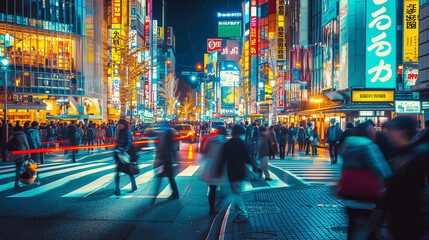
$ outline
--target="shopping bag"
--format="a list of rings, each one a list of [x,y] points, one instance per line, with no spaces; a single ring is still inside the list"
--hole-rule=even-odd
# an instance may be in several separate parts
[[[376,201],[382,198],[383,192],[383,183],[375,174],[368,170],[350,169],[344,169],[341,174],[341,177],[338,186],[337,195],[345,199],[354,200],[358,200],[372,202]]]
[[[27,174],[34,175],[38,172],[37,166],[37,163],[30,159],[31,160],[27,160],[24,165],[24,169],[29,173]]]

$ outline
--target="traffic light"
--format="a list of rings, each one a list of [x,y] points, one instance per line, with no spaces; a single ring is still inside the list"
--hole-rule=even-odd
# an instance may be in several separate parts
[[[197,78],[196,77],[195,75],[192,75],[190,78],[192,82],[195,82]]]
[[[199,71],[203,70],[203,67],[201,63],[198,63],[196,66],[196,70]]]

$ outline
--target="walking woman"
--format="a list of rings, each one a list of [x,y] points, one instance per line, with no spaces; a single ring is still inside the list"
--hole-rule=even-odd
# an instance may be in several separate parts
[[[172,191],[172,195],[168,199],[170,200],[179,199],[179,194],[176,182],[173,175],[173,161],[177,159],[177,152],[176,154],[177,148],[173,136],[174,133],[172,129],[167,129],[164,135],[160,139],[159,147],[156,154],[156,158],[154,162],[154,169],[159,168],[157,167],[163,166],[163,173],[160,177],[168,177]],[[155,195],[157,195],[161,184],[161,178],[158,178],[155,187]],[[156,198],[154,198],[152,204],[155,202]]]
[[[118,196],[121,194],[119,186],[120,178],[120,172],[127,173],[130,177],[132,188],[131,192],[137,191],[137,187],[134,175],[130,171],[130,166],[131,162],[137,162],[137,157],[134,148],[132,144],[132,137],[131,132],[129,129],[129,123],[124,119],[119,119],[117,127],[118,127],[118,131],[115,150],[114,154],[116,165],[117,163],[115,183],[116,189],[113,193]],[[127,164],[120,161],[119,154],[123,154],[128,153],[130,157],[130,163]]]
[[[13,150],[29,150],[30,148],[28,143],[26,133],[25,135],[23,127],[18,125],[14,129],[12,137],[9,140],[8,144],[12,146]],[[24,161],[30,158],[31,157],[29,153],[27,154],[16,154],[12,155],[12,160],[15,162],[16,166],[16,172],[14,188],[18,188],[22,187],[19,183],[21,171],[23,167],[24,163]]]
[[[320,135],[319,135],[317,126],[315,126],[311,133],[309,140],[311,144],[312,150],[312,155],[320,155],[317,152],[317,146],[320,140]]]
[[[209,192],[208,199],[210,208],[209,213],[214,214],[218,212],[215,208],[216,196],[216,191],[218,186],[223,184],[224,180],[225,180],[224,171],[221,171],[219,175],[217,172],[217,169],[220,164],[220,156],[223,146],[226,141],[227,129],[221,125],[216,128],[216,135],[209,138],[204,146],[202,153],[205,161],[205,165],[204,169],[200,175],[201,179],[209,185]]]

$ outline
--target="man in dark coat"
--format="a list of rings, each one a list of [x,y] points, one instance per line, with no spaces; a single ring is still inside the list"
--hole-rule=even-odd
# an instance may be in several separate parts
[[[67,135],[69,142],[69,146],[75,146],[76,144],[76,136],[77,130],[74,119],[72,120],[70,125],[68,127],[66,133],[67,131]],[[76,150],[72,150],[72,159],[73,163],[76,163]]]
[[[241,136],[244,134],[242,126],[233,126],[231,134],[233,138],[226,142],[222,151],[220,163],[217,170],[219,175],[220,174],[225,164],[227,167],[227,171],[228,177],[230,184],[231,191],[234,197],[234,202],[236,214],[236,219],[235,217],[234,222],[243,222],[248,221],[248,214],[245,208],[244,202],[241,195],[244,190],[244,182],[246,175],[246,171],[247,169],[245,165],[248,164],[252,165],[255,172],[260,172],[261,170],[257,168],[257,164],[255,160],[249,157],[245,144],[241,138]]]

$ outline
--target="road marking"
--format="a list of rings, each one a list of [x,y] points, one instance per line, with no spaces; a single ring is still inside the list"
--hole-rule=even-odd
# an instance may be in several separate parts
[[[74,191],[64,195],[61,197],[86,197],[105,187],[115,180],[114,179],[116,172],[112,173],[110,173],[101,177],[90,183]],[[152,165],[150,164],[139,164],[139,168],[143,168]],[[120,176],[124,175],[126,174],[120,174],[122,175]]]
[[[9,198],[26,197],[33,197],[42,194],[66,184],[73,180],[92,174],[103,171],[107,170],[112,169],[116,166],[114,165],[111,165],[100,168],[97,168],[85,171],[70,175],[55,181],[45,184],[33,189],[23,192],[9,196],[7,197]],[[93,164],[96,165],[102,165],[100,164]]]
[[[269,171],[270,177],[273,179],[270,181],[266,181],[268,185],[269,184],[272,187],[288,187],[290,186],[283,181],[276,175],[273,172]]]
[[[201,166],[190,166],[188,167],[183,171],[179,174],[176,176],[193,176],[200,167]]]

